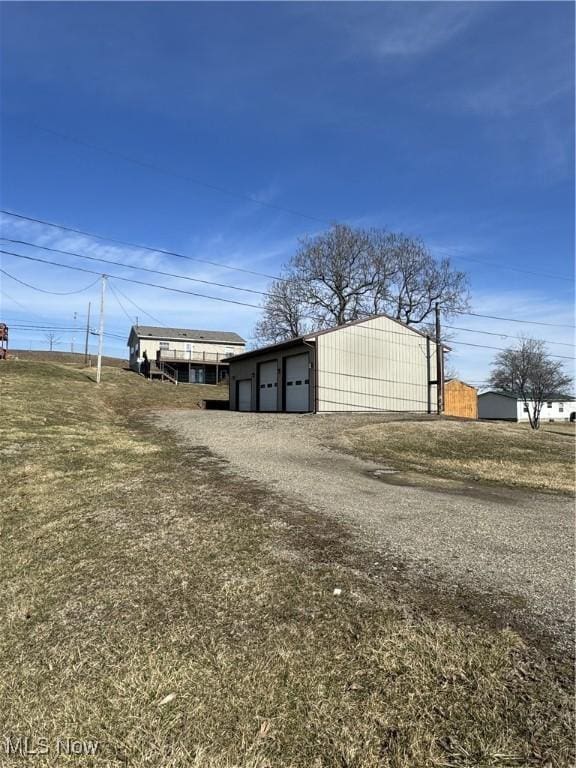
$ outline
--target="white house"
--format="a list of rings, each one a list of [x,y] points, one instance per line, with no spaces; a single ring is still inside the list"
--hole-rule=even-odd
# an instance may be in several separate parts
[[[276,412],[325,412],[348,411],[371,412],[381,411],[435,413],[437,408],[436,371],[436,345],[427,335],[384,314],[312,333],[230,358],[230,410]]]
[[[495,391],[489,391],[478,396],[478,417],[482,419],[503,420],[522,422],[529,422],[528,408],[524,403],[521,397],[511,393]],[[576,400],[562,397],[554,397],[544,402],[541,413],[541,421],[566,421],[570,419],[570,414],[576,410]],[[534,404],[529,403],[531,412]]]
[[[129,361],[131,369],[139,371],[145,353],[150,362],[152,375],[162,372],[168,380],[181,382],[215,384],[228,379],[228,358],[245,351],[245,340],[234,332],[175,328],[137,325],[131,328],[128,340],[130,355]]]

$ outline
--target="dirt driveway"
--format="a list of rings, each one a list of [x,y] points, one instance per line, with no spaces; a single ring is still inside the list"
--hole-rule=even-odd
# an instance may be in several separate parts
[[[508,490],[440,486],[404,485],[386,473],[386,469],[329,447],[332,437],[343,429],[371,422],[380,417],[355,415],[327,415],[323,416],[199,411],[157,413],[157,425],[175,432],[185,444],[205,448],[229,462],[229,471],[262,484],[283,498],[294,499],[346,525],[361,546],[374,553],[375,559],[397,558],[410,579],[431,578],[445,591],[467,588],[485,599],[492,610],[516,625],[528,627],[549,637],[559,649],[570,650],[573,636],[573,543],[572,500],[563,497]]]

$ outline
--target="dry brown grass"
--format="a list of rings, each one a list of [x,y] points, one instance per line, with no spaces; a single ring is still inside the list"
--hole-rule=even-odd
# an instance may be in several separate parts
[[[192,404],[192,388],[152,385],[122,372],[105,371],[105,383],[99,389],[80,371],[67,366],[11,363],[1,365],[3,486],[1,543],[0,721],[4,735],[49,738],[51,753],[26,760],[0,753],[0,765],[68,766],[68,759],[55,760],[55,738],[97,739],[100,748],[95,758],[74,758],[74,764],[98,767],[127,765],[131,768],[416,768],[428,766],[569,766],[573,761],[570,696],[544,658],[511,631],[419,613],[383,582],[376,582],[342,562],[343,535],[332,527],[320,533],[312,516],[304,509],[287,508],[252,484],[233,478],[212,456],[172,445],[168,436],[154,431],[141,419],[142,406]]]
[[[402,421],[367,425],[346,431],[341,439],[344,446],[369,458],[386,461],[397,468],[426,475],[465,481],[471,480],[503,485],[566,493],[574,492],[575,471],[574,452],[574,424],[545,423],[540,430],[534,431],[524,424],[474,422],[470,421]]]
[[[71,364],[77,366],[83,366],[84,356],[82,352],[51,351],[43,350],[28,350],[10,349],[9,354],[10,359],[25,361],[30,361]],[[128,360],[126,359],[107,356],[103,356],[102,360],[103,365],[122,368],[128,366]],[[97,359],[95,354],[88,355],[89,366],[95,367]]]

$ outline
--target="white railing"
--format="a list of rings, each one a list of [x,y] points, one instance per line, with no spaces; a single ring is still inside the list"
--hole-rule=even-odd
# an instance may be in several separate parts
[[[233,356],[233,353],[218,353],[202,351],[186,350],[180,350],[160,349],[158,355],[158,360],[163,360],[199,362],[219,363]]]

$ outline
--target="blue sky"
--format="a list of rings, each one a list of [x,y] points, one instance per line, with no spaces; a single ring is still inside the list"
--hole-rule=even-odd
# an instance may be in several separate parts
[[[456,265],[469,271],[476,311],[565,324],[573,322],[573,283],[500,269],[482,262],[572,278],[574,243],[574,6],[570,3],[85,3],[2,3],[2,163],[1,196],[3,208],[82,229],[273,274],[296,248],[299,237],[320,231],[325,220],[386,227],[422,237],[437,255],[452,254]],[[2,219],[4,235],[263,290],[266,279],[68,235],[42,226]],[[126,295],[168,325],[229,329],[251,338],[257,310],[117,283]],[[30,319],[69,326],[75,311],[81,324],[88,300],[97,301],[97,288],[64,298],[38,293],[2,276],[1,316],[13,324]],[[4,270],[45,289],[65,291],[89,285],[93,277],[3,256]],[[484,380],[493,352],[454,343],[453,364],[463,378]],[[462,317],[453,325],[517,335],[520,325]],[[130,321],[111,294],[107,306],[108,331],[127,336]],[[11,346],[47,346],[42,331],[13,331]],[[525,327],[526,332],[566,344],[573,342],[569,329]],[[460,331],[454,340],[501,346],[510,340]],[[308,214],[310,219],[251,202],[242,195]],[[124,342],[109,336],[105,342],[109,354],[123,354]],[[255,299],[227,289],[204,289],[215,296]],[[51,130],[113,152],[102,152],[54,134]],[[192,179],[238,193],[237,198],[195,183]],[[160,168],[162,173],[121,158],[121,154]],[[134,270],[109,269],[113,273],[148,279]],[[550,346],[555,354],[574,354],[569,346]],[[62,333],[60,348],[69,348],[72,334]],[[162,282],[193,289],[192,285],[168,278]],[[128,316],[138,311],[124,299]],[[32,255],[34,248],[8,248]]]

